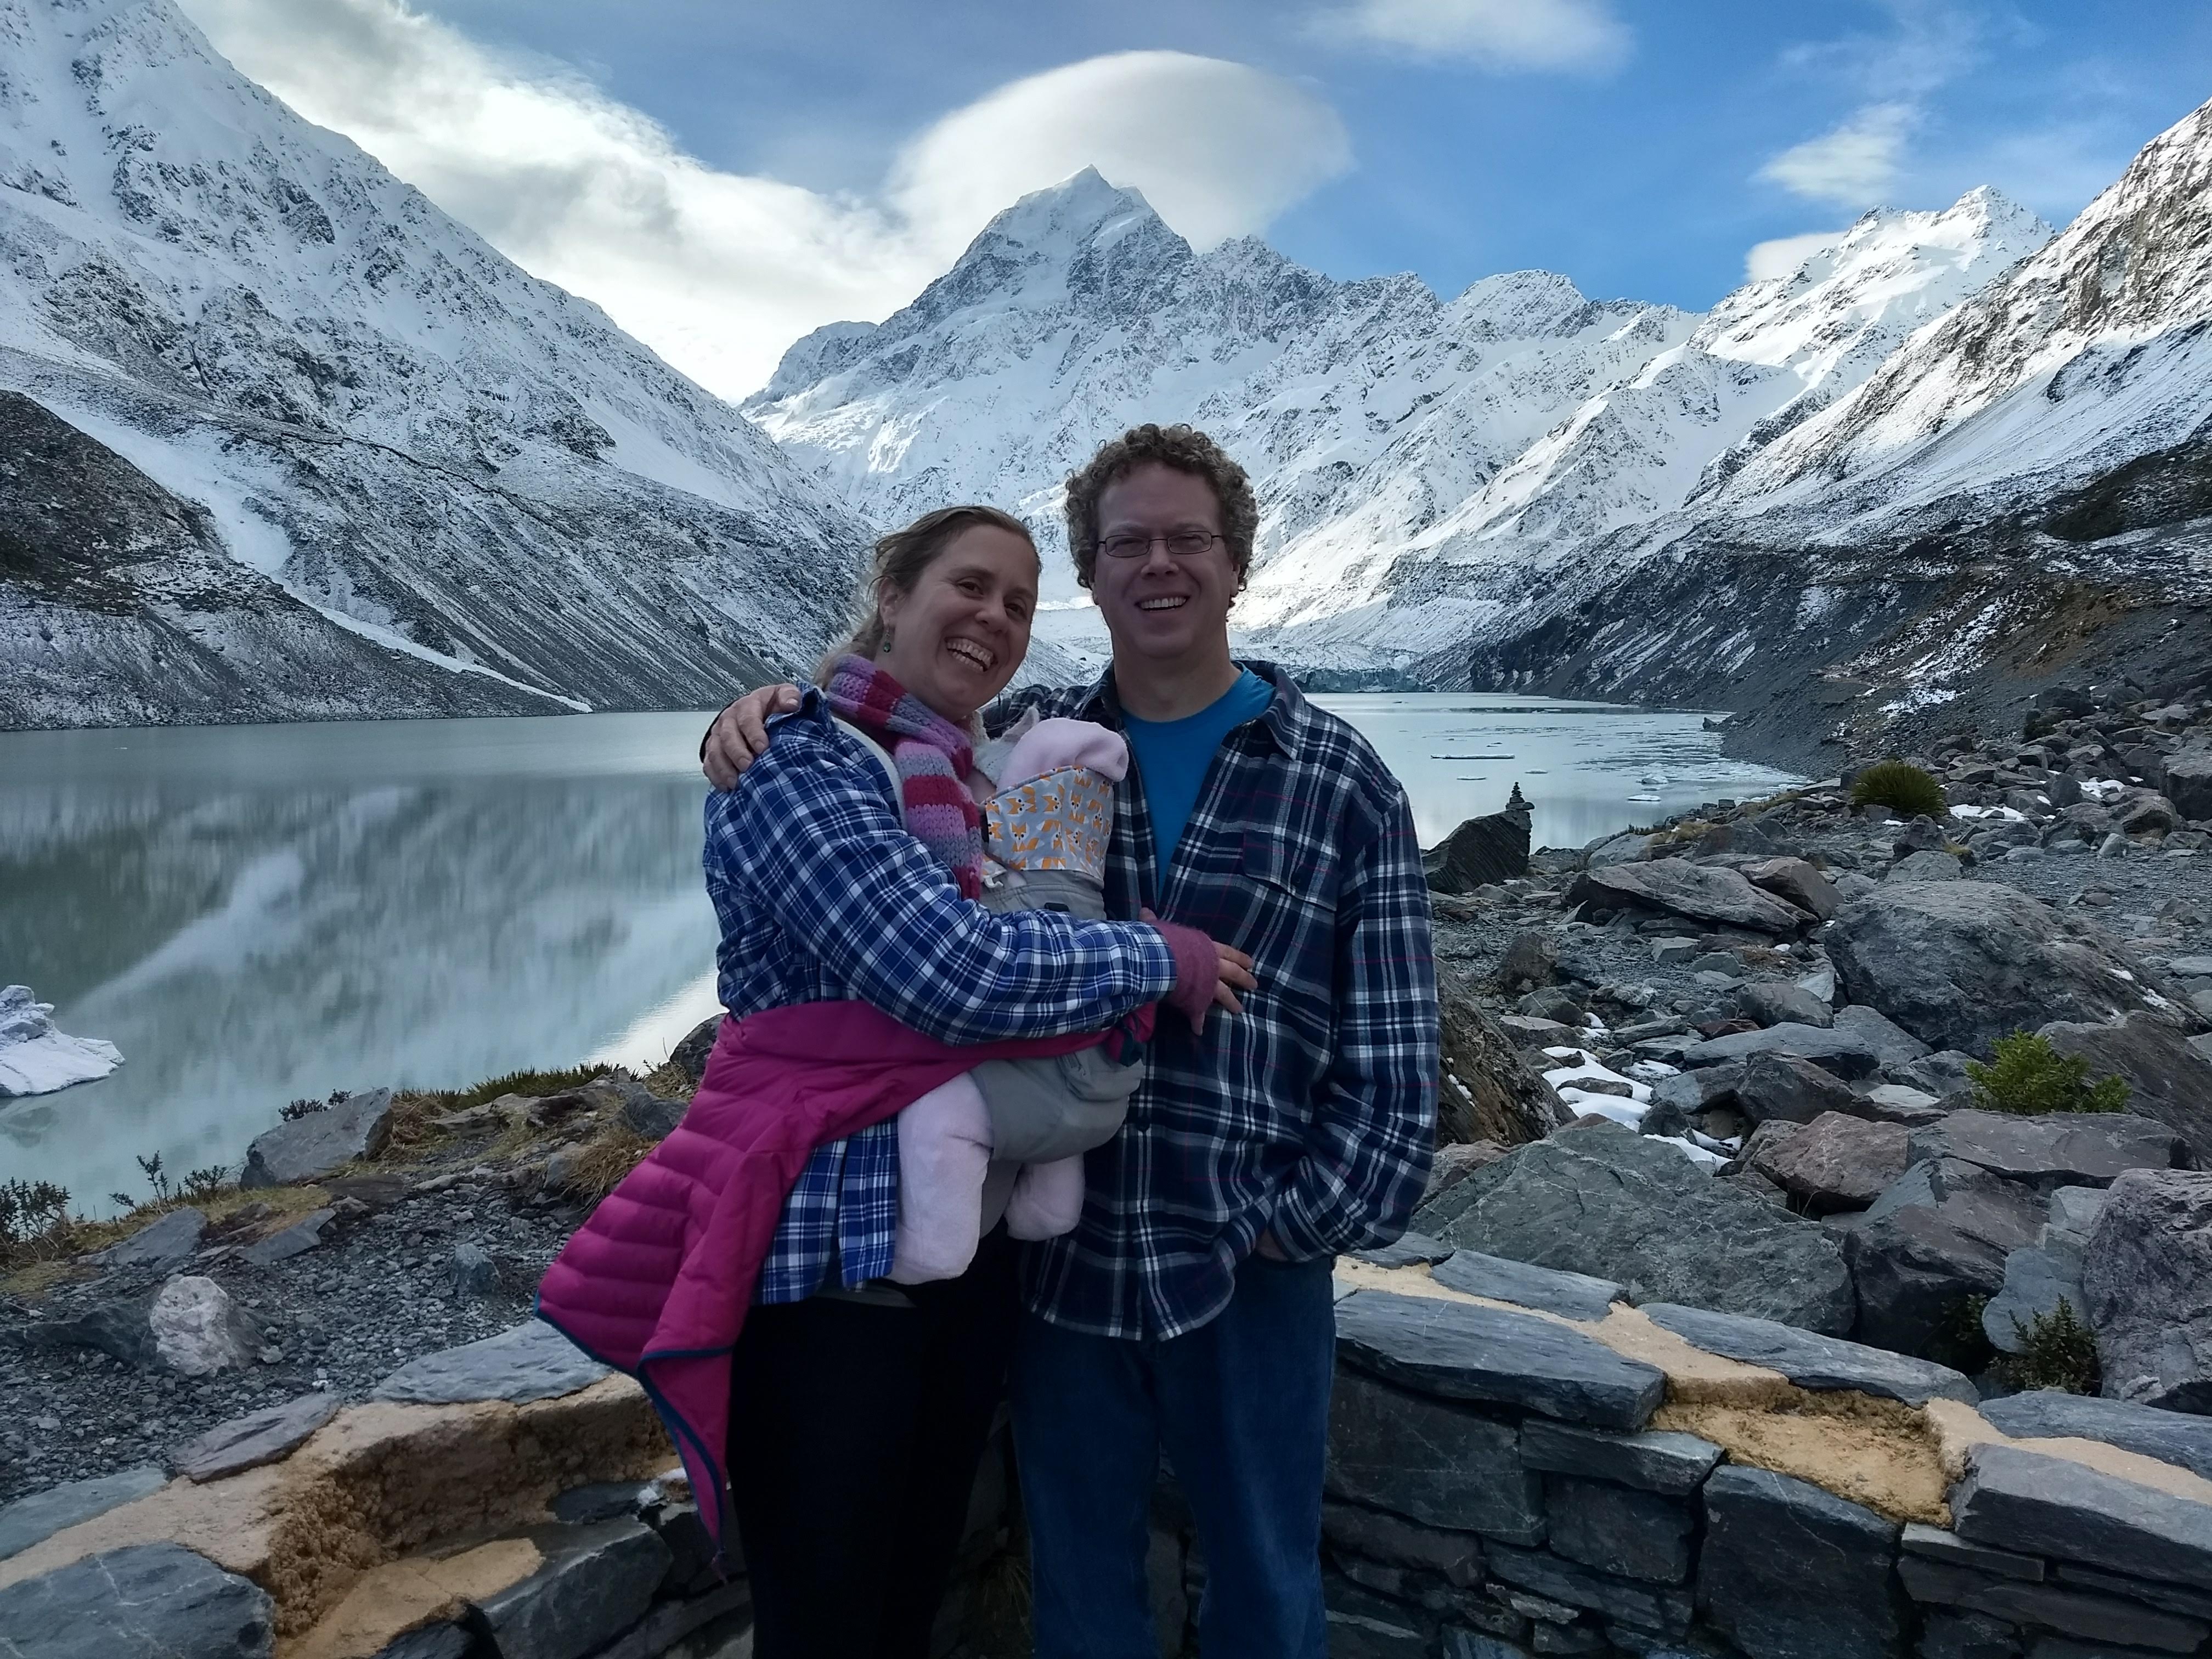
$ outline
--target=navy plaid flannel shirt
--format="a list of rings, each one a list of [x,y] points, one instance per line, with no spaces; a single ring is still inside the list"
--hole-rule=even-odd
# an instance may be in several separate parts
[[[1259,985],[1237,1016],[1212,1018],[1198,1037],[1180,1019],[1162,1020],[1123,1129],[1086,1158],[1086,1205],[1076,1231],[1024,1250],[1025,1295],[1036,1313],[1069,1328],[1116,1337],[1168,1339],[1203,1325],[1228,1304],[1237,1266],[1269,1230],[1291,1258],[1306,1260],[1381,1244],[1401,1233],[1424,1188],[1433,1157],[1439,1024],[1429,897],[1404,789],[1350,724],[1312,706],[1279,669],[1249,662],[1276,690],[1269,708],[1224,738],[1159,891],[1152,823],[1137,777],[1118,789],[1106,887],[1109,914],[1133,916],[1140,905],[1250,952]],[[1091,687],[1038,698],[1039,712],[1121,725],[1110,671]]]
[[[1062,914],[1036,910],[996,915],[961,897],[949,872],[905,830],[887,778],[873,754],[836,726],[818,691],[809,690],[798,711],[771,722],[777,738],[732,791],[708,794],[702,867],[722,930],[717,954],[720,999],[732,1017],[808,1000],[863,1000],[918,1031],[954,1043],[1098,1030],[1173,988],[1176,966],[1164,938],[1146,925],[1080,923]],[[788,1200],[755,1298],[767,1304],[798,1301],[817,1289],[833,1257],[848,1288],[888,1273],[893,1262],[897,1197],[896,1122],[890,1121],[817,1150]]]

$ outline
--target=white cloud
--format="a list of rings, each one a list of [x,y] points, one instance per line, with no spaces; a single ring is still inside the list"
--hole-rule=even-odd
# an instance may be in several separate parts
[[[1606,0],[1355,0],[1351,5],[1322,15],[1321,26],[1328,33],[1401,49],[1423,57],[1461,58],[1493,70],[1605,70],[1617,67],[1629,54],[1632,36]]]
[[[1843,230],[1809,233],[1766,240],[1755,245],[1747,252],[1745,281],[1753,283],[1792,275],[1811,257],[1836,246],[1847,233]]]
[[[1091,59],[1011,83],[926,129],[893,160],[884,191],[871,198],[835,195],[706,166],[642,112],[610,99],[569,70],[495,53],[398,0],[184,0],[189,12],[234,64],[314,122],[344,133],[529,270],[598,302],[623,326],[714,391],[738,397],[764,380],[786,344],[825,321],[884,317],[939,275],[998,208],[1093,163],[1115,184],[1141,189],[1172,226],[1200,243],[1263,228],[1277,213],[1350,164],[1348,143],[1333,110],[1309,91],[1242,64],[1173,52],[1126,53]]]
[[[1857,207],[1875,204],[1891,188],[1899,173],[1905,139],[1919,118],[1914,106],[1901,101],[1867,105],[1830,132],[1784,150],[1761,167],[1757,177],[1778,184],[1801,196]]]

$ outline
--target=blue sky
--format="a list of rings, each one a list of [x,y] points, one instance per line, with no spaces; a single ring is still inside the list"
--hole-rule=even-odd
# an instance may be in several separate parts
[[[1255,228],[1291,257],[1342,278],[1410,269],[1447,294],[1499,269],[1562,270],[1588,292],[1705,307],[1740,281],[1756,244],[1839,228],[1868,206],[1937,207],[1986,182],[2063,224],[2153,135],[2212,94],[2212,7],[2170,0],[2101,4],[1621,3],[1618,0],[1124,1],[1110,7],[813,0],[804,5],[662,0],[181,0],[222,50],[312,118],[346,132],[524,264],[595,299],[673,360],[727,394],[757,385],[782,343],[817,322],[888,311],[945,264],[993,207],[1086,159],[1146,191],[1194,239]]]

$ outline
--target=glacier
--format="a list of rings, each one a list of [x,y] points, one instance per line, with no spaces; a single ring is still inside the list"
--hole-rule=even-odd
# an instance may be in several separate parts
[[[56,1030],[52,1024],[52,1005],[37,1001],[27,986],[0,986],[0,1097],[16,1097],[52,1092],[109,1075],[124,1059],[115,1045],[104,1040],[76,1038]]]

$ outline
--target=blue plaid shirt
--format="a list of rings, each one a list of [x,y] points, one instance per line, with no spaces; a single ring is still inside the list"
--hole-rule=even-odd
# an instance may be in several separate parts
[[[1385,1243],[1401,1232],[1423,1189],[1433,1155],[1439,1023],[1428,896],[1405,791],[1350,725],[1309,703],[1285,673],[1257,662],[1246,664],[1276,689],[1266,712],[1231,731],[1218,750],[1162,887],[1144,794],[1134,776],[1118,791],[1106,883],[1109,913],[1133,916],[1140,904],[1250,952],[1258,984],[1238,1016],[1211,1018],[1198,1037],[1179,1018],[1162,1020],[1123,1130],[1086,1158],[1086,1205],[1076,1231],[1024,1251],[1028,1304],[1055,1324],[1111,1337],[1170,1338],[1205,1324],[1228,1304],[1237,1265],[1268,1231],[1292,1259],[1311,1259]],[[1042,697],[1040,712],[1121,726],[1110,670],[1093,687]]]
[[[862,1000],[922,1033],[954,1043],[1100,1030],[1172,988],[1176,971],[1165,939],[1147,925],[1082,922],[1048,910],[995,915],[961,897],[950,873],[905,830],[888,780],[874,755],[835,724],[818,691],[808,690],[799,709],[771,723],[776,739],[733,790],[707,796],[703,872],[722,930],[717,954],[720,1000],[732,1016],[811,1000]],[[755,1298],[763,1304],[799,1301],[818,1288],[834,1256],[848,1288],[888,1273],[893,1262],[898,1190],[895,1121],[817,1149],[789,1199]]]

